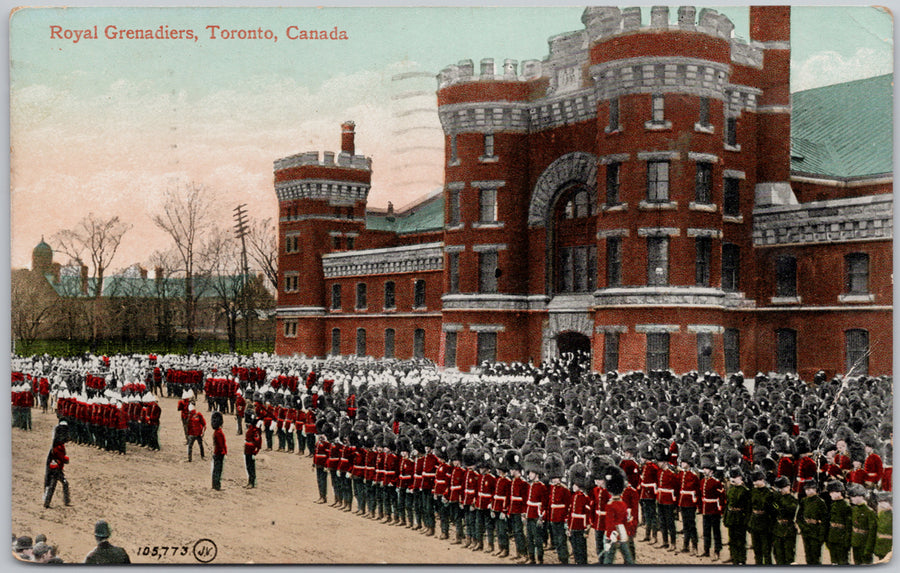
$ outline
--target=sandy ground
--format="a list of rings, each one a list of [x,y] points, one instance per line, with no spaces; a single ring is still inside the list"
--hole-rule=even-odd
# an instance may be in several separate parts
[[[211,490],[210,433],[206,436],[207,458],[201,461],[195,447],[194,461],[189,464],[175,399],[162,399],[161,451],[130,446],[125,456],[70,442],[67,450],[71,461],[66,471],[72,494],[72,507],[63,506],[61,487],[57,489],[50,509],[44,509],[41,501],[45,461],[56,416],[33,410],[33,431],[12,430],[12,531],[18,535],[45,534],[66,562],[81,562],[94,545],[93,526],[97,519],[106,519],[113,529],[111,543],[125,547],[134,563],[197,564],[194,548],[200,553],[205,545],[200,539],[212,540],[217,548],[213,564],[280,563],[315,564],[374,564],[383,563],[497,565],[515,562],[472,551],[402,527],[386,525],[315,502],[318,496],[310,457],[265,450],[257,457],[258,488],[250,490],[241,487],[246,481],[242,454],[243,436],[237,436],[234,416],[224,417],[229,453],[225,461],[222,491]],[[638,541],[637,558],[639,564],[715,564],[712,560],[663,550]],[[590,562],[596,563],[592,533],[589,545]],[[555,553],[547,552],[544,563],[558,563]],[[158,546],[158,555],[143,554]],[[209,419],[203,403],[200,411]],[[727,544],[721,558],[727,559]]]

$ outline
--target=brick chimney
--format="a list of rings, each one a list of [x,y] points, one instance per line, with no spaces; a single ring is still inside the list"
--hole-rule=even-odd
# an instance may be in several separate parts
[[[341,152],[352,156],[355,152],[355,123],[352,121],[347,121],[342,124],[341,141]]]

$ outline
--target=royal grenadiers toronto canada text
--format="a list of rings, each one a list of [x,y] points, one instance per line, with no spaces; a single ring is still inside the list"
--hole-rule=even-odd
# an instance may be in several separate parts
[[[108,25],[102,28],[102,34],[99,25],[83,28],[68,28],[52,24],[49,28],[51,40],[59,40],[70,41],[76,44],[83,40],[107,39],[112,40],[182,40],[199,41],[200,37],[193,29],[180,29],[162,25],[152,28],[121,28],[115,25]],[[265,40],[277,42],[279,37],[272,29],[234,29],[212,24],[205,26],[204,39],[215,40]],[[349,35],[347,31],[333,25],[330,29],[303,29],[296,25],[290,25],[285,30],[284,36],[289,40],[349,40]]]

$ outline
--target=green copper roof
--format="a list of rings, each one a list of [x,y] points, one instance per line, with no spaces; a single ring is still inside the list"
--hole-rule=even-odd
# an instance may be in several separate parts
[[[893,96],[893,75],[880,76],[792,93],[791,141],[792,145],[792,171],[796,173],[842,178],[853,178],[893,173],[893,120],[892,116]]]
[[[403,211],[395,212],[391,221],[384,212],[368,212],[366,219],[366,230],[383,231],[390,231],[403,234],[439,230],[443,228],[444,205],[443,196],[438,189],[420,202]]]

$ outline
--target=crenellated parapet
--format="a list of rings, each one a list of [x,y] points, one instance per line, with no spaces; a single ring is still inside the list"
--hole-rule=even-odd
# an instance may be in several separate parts
[[[642,9],[638,7],[621,8],[608,6],[587,7],[581,18],[592,43],[616,35],[637,32],[672,31],[680,30],[700,33],[727,40],[731,39],[734,26],[730,19],[713,9],[702,8],[698,15],[694,6],[682,6],[677,9],[677,19],[675,23],[670,22],[670,8],[666,6],[655,6],[650,9],[649,25],[642,26]]]
[[[342,152],[336,155],[334,152],[324,151],[320,159],[318,151],[312,151],[293,155],[274,161],[274,169],[276,172],[291,168],[308,166],[329,167],[339,167],[371,171],[371,158],[363,155],[353,155]]]

